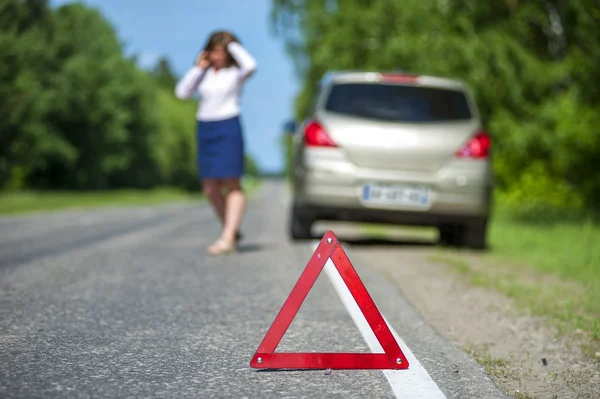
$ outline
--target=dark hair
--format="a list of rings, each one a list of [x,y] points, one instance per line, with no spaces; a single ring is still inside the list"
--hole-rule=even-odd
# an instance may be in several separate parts
[[[207,42],[204,48],[204,51],[211,52],[216,46],[220,45],[224,47],[227,52],[228,56],[227,63],[228,67],[234,65],[239,67],[236,61],[232,56],[227,50],[227,45],[232,42],[240,42],[235,35],[228,31],[217,31],[212,33]]]

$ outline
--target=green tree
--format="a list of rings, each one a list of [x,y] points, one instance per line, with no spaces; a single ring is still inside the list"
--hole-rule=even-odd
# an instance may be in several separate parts
[[[79,3],[51,8],[47,0],[0,0],[0,150],[0,188],[68,189],[95,190],[126,187],[150,188],[162,185],[172,185],[198,190],[196,164],[195,121],[194,116],[197,105],[194,101],[177,101],[172,91],[177,80],[167,59],[163,57],[152,71],[144,71],[136,66],[136,60],[126,57],[115,30],[99,11]],[[247,162],[249,173],[257,175],[258,169],[249,156]]]
[[[0,66],[0,131],[0,188],[6,186],[17,188],[23,187],[32,163],[51,147],[57,152],[62,152],[65,157],[73,156],[72,149],[58,137],[41,121],[50,100],[45,88],[52,77],[47,68],[53,57],[50,42],[54,29],[51,11],[46,1],[36,0],[23,1],[17,0],[0,0]],[[48,139],[42,144],[39,139],[41,135]]]
[[[178,79],[173,71],[169,61],[166,57],[161,57],[152,70],[152,74],[156,80],[161,86],[166,88],[171,89],[176,85]]]
[[[133,141],[139,143],[142,139],[130,135],[149,134],[147,129],[132,131],[132,127],[141,125],[137,113],[148,111],[139,104],[144,97],[140,95],[141,84],[133,63],[123,57],[121,46],[113,28],[98,11],[79,4],[72,4],[58,8],[55,15],[55,34],[53,38],[53,45],[56,57],[48,67],[52,71],[54,78],[47,89],[51,97],[45,120],[55,133],[72,148],[74,154],[67,156],[60,153],[48,153],[37,166],[34,184],[65,188],[72,187],[87,189],[104,189],[109,187],[110,175],[118,173],[127,169],[134,155],[133,148],[127,144]],[[135,154],[139,155],[140,148],[136,148]]]
[[[191,190],[200,190],[200,185],[197,178],[196,155],[196,133],[195,115],[197,104],[193,101],[179,101],[173,94],[173,86],[163,88],[160,92],[157,111],[160,115],[160,124],[161,140],[160,145],[156,145],[157,156],[162,167],[162,174],[169,184],[176,185]]]
[[[315,1],[273,0],[273,19],[275,30],[283,36],[303,84],[296,100],[296,117],[304,118],[316,91],[318,80],[330,69],[403,70],[423,74],[440,75],[464,80],[473,88],[485,122],[493,135],[499,187],[507,191],[523,189],[526,182],[520,178],[534,174],[554,183],[536,185],[527,180],[526,196],[555,205],[575,203],[579,197],[591,207],[600,202],[600,183],[594,173],[600,160],[600,137],[594,109],[600,109],[600,86],[596,84],[600,77],[600,4],[594,0],[553,0],[541,1],[493,0],[484,2],[471,0],[372,0],[367,4],[359,0]],[[565,194],[557,196],[548,190]]]

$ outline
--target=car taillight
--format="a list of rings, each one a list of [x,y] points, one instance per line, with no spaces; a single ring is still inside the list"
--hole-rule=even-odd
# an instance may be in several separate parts
[[[304,136],[305,140],[305,144],[308,146],[331,147],[337,147],[337,146],[319,123],[315,121],[310,121],[305,128],[305,132]]]
[[[484,131],[479,131],[458,151],[456,152],[456,156],[462,158],[488,158],[491,145],[491,140],[488,134]]]
[[[389,83],[417,83],[420,75],[405,74],[399,73],[380,73],[380,82]]]

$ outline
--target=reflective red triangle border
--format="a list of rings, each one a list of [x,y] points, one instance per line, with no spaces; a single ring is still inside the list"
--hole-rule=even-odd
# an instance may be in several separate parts
[[[408,369],[409,363],[389,328],[334,233],[329,230],[323,237],[304,270],[262,341],[250,362],[250,367],[258,369]],[[332,261],[380,344],[384,353],[290,353],[274,352],[313,286],[329,258]]]

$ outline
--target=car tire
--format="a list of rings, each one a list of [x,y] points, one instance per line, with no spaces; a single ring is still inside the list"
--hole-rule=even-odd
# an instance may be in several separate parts
[[[477,250],[482,250],[486,249],[487,228],[487,221],[479,221],[464,225],[445,225],[439,227],[439,240],[441,245],[445,247],[466,248]]]
[[[312,220],[297,205],[293,205],[291,211],[289,223],[289,235],[292,240],[306,240],[312,238],[311,230],[312,228]]]
[[[439,233],[439,242],[441,246],[446,247],[455,247],[460,246],[461,242],[461,234],[460,229],[456,226],[452,226],[447,225],[438,227]]]
[[[487,247],[487,220],[478,222],[474,222],[466,226],[463,231],[463,235],[462,240],[465,247],[476,250],[485,250]]]

